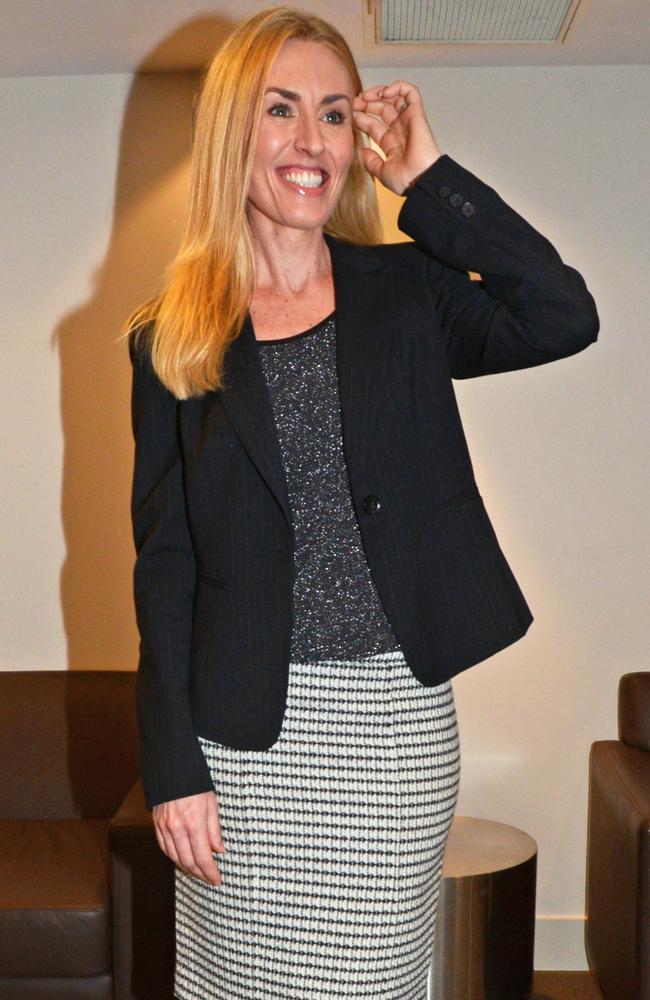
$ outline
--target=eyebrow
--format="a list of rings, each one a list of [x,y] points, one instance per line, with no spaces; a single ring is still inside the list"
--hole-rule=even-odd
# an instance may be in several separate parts
[[[278,87],[270,87],[265,90],[265,94],[271,92],[277,93],[289,100],[299,102],[301,99],[300,95],[296,92]],[[329,104],[341,99],[349,100],[348,95],[340,93],[336,94],[327,95],[322,99],[321,104]]]

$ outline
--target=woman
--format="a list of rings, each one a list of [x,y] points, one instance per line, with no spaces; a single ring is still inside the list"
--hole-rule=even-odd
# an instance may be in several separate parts
[[[142,779],[160,847],[176,864],[176,997],[222,1000],[347,998],[424,999],[434,933],[442,857],[459,790],[459,745],[451,676],[522,637],[533,617],[498,544],[474,479],[450,380],[541,364],[579,352],[598,337],[598,315],[582,277],[490,187],[437,148],[416,86],[402,81],[363,90],[349,47],[335,29],[317,17],[282,6],[260,12],[232,33],[207,69],[196,111],[189,213],[184,239],[159,295],[128,321],[133,369],[135,599],[141,642],[137,694]],[[373,179],[406,198],[398,223],[416,242],[383,246]],[[484,282],[470,281],[466,270],[480,271]]]

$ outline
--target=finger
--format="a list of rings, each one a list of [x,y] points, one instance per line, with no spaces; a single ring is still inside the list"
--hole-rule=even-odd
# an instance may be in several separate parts
[[[155,834],[157,841],[161,850],[165,850],[164,840],[161,828],[160,829],[159,820],[156,811],[156,807],[153,808],[152,816]]]
[[[222,877],[212,851],[208,833],[207,823],[200,828],[196,831],[191,839],[191,846],[196,865],[197,865],[202,876],[208,883],[215,884],[221,884]]]
[[[381,147],[383,151],[387,154],[403,142],[403,133],[397,134],[394,127],[393,128],[362,112],[355,112],[355,122],[375,143]]]
[[[380,178],[384,161],[376,151],[365,147],[362,151],[362,155],[366,169],[373,177]]]
[[[354,108],[354,111],[375,115],[383,120],[386,124],[391,125],[399,116],[399,111],[398,107],[391,103],[381,100],[365,101],[363,107]]]
[[[354,97],[353,108],[380,114],[386,108],[395,110],[404,103],[404,98],[399,95],[385,95],[385,91],[380,88],[373,88],[368,91],[363,91]]]
[[[154,828],[157,841],[161,851],[176,863],[177,859],[172,837],[168,832],[166,822],[164,817],[165,813],[164,805],[157,805],[153,807],[152,815]]]
[[[164,853],[177,865],[179,862],[179,858],[173,838],[171,834],[166,828],[162,828],[157,834],[159,844]]]
[[[161,829],[167,848],[168,856],[180,867],[193,874],[198,874],[198,869],[196,865],[191,846],[190,831],[190,818],[179,811],[177,803],[173,802],[165,815],[165,822],[161,824]]]
[[[397,97],[403,97],[409,103],[421,103],[421,96],[417,86],[406,81],[401,80],[397,80],[388,85],[383,85],[378,89],[382,92],[378,95],[386,99],[393,99]]]
[[[208,837],[212,850],[225,853],[227,849],[223,842],[221,826],[217,798],[215,794],[208,802],[207,811],[207,821]]]
[[[363,112],[355,112],[355,123],[379,145],[382,138],[388,130],[388,126],[367,114]]]
[[[388,90],[390,85],[382,84],[378,84],[360,91],[360,96],[368,100],[373,100],[380,99],[384,91]]]
[[[211,852],[209,856],[212,863],[212,871],[204,867],[204,859],[202,854],[200,861],[195,849],[195,845],[186,830],[178,829],[175,834],[175,843],[179,858],[181,867],[188,871],[197,877],[212,884],[219,884],[222,879]]]

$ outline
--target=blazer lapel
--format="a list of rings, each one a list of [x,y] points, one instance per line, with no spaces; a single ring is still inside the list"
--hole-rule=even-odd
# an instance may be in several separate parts
[[[337,345],[337,362],[344,456],[352,482],[361,472],[374,440],[373,427],[382,407],[382,391],[390,341],[390,324],[395,306],[384,261],[376,248],[347,244],[325,234],[331,253],[335,290]]]
[[[380,391],[388,350],[388,335],[382,333],[391,305],[384,264],[374,248],[347,244],[324,232],[331,256],[335,294],[336,350],[344,455],[351,478],[361,471],[364,456],[372,438],[372,430],[380,405]],[[228,346],[225,357],[225,388],[216,393],[241,442],[279,504],[289,525],[291,520],[287,486],[271,400],[259,357],[251,316],[248,312],[240,335]]]

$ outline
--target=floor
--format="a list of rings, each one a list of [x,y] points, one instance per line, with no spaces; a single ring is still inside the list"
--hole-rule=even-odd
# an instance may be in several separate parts
[[[603,1000],[603,996],[593,975],[588,972],[535,971],[534,976],[534,988],[530,1000]]]

